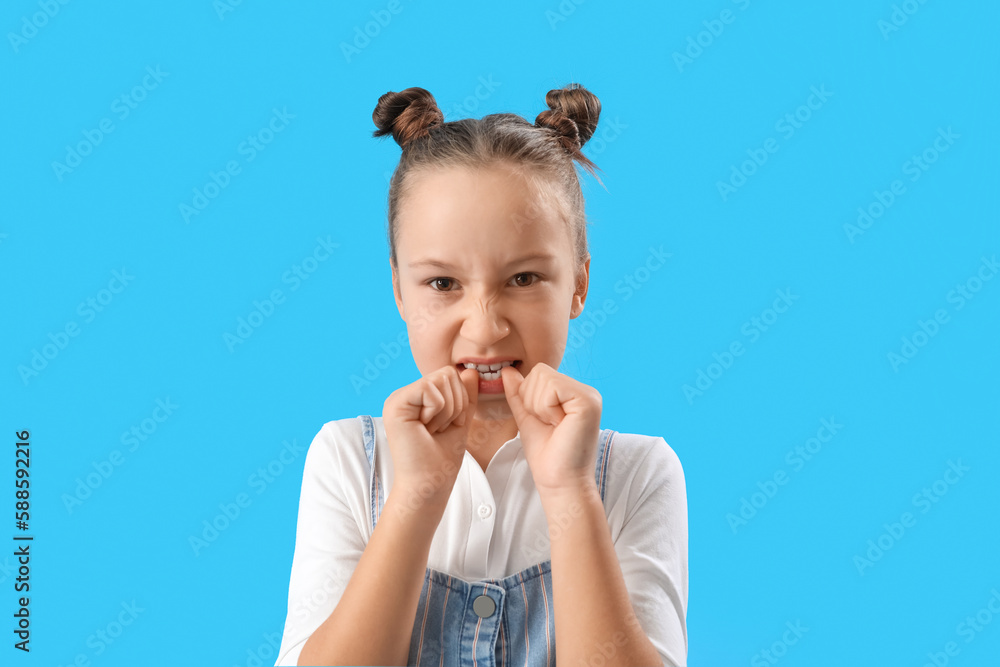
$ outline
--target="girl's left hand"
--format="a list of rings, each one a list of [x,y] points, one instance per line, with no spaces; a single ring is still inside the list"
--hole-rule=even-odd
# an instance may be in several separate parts
[[[519,429],[522,445],[539,495],[584,489],[595,484],[596,455],[602,409],[602,397],[596,389],[560,373],[544,363],[537,363],[525,377],[515,367],[507,366],[500,371],[507,400]]]

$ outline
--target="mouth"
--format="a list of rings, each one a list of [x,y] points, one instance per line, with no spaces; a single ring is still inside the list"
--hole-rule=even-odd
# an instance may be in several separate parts
[[[477,368],[480,379],[486,381],[493,381],[501,379],[501,373],[500,369],[505,366],[511,366],[518,369],[522,364],[522,360],[515,360],[513,361],[507,361],[489,365],[483,364],[455,364],[460,372],[468,368]]]

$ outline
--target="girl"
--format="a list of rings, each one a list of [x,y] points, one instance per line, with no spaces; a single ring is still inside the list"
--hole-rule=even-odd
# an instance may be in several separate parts
[[[601,429],[601,396],[595,389],[558,372],[568,336],[568,321],[581,315],[587,295],[590,265],[583,197],[573,159],[594,175],[595,165],[580,152],[597,127],[600,101],[582,86],[550,90],[534,125],[512,113],[446,122],[431,93],[417,87],[381,95],[373,114],[377,137],[391,134],[403,150],[388,193],[388,237],[393,289],[421,378],[391,393],[379,418],[366,415],[326,422],[306,454],[284,632],[276,665],[402,664],[462,667],[481,665],[555,665],[558,650],[560,666],[687,664],[687,514],[685,481],[679,459],[663,438]]]

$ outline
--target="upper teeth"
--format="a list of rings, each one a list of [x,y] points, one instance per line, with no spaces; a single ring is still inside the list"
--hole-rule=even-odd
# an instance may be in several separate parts
[[[494,372],[505,366],[509,366],[514,363],[511,361],[505,361],[496,364],[484,365],[480,364],[466,363],[464,364],[465,368],[475,368],[480,373]]]

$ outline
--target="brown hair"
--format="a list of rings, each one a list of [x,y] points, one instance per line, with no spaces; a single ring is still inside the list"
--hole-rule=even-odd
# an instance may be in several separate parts
[[[519,115],[508,113],[491,114],[479,119],[464,119],[446,122],[431,93],[421,87],[412,87],[399,92],[388,92],[380,97],[372,115],[377,131],[373,132],[374,138],[391,134],[403,150],[400,160],[391,180],[388,197],[388,237],[391,263],[396,267],[396,242],[400,204],[407,191],[409,176],[424,167],[471,167],[508,166],[529,179],[544,196],[549,191],[543,183],[548,183],[557,194],[553,204],[565,215],[576,250],[575,265],[578,269],[588,255],[584,201],[578,176],[573,164],[574,159],[600,182],[595,172],[596,165],[581,153],[583,146],[595,133],[601,108],[599,98],[578,84],[571,84],[563,88],[550,90],[546,96],[547,109],[537,116],[533,125]]]

